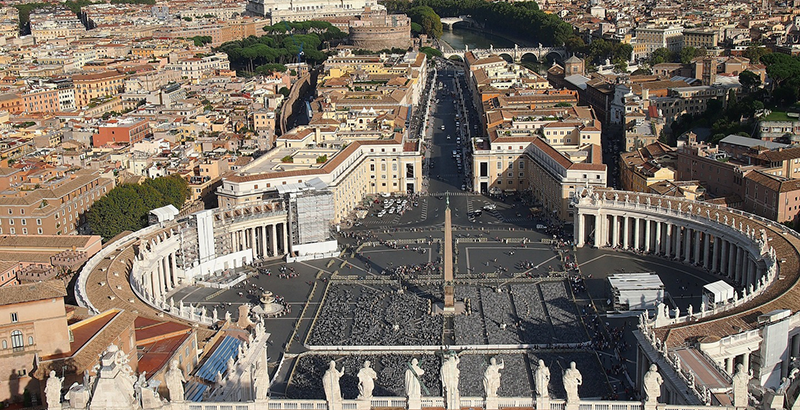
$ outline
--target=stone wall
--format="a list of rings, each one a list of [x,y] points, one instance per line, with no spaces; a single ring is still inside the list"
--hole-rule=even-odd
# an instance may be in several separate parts
[[[379,26],[350,27],[350,38],[354,46],[359,49],[364,49],[374,51],[390,48],[408,48],[411,44],[410,29],[410,25],[405,25],[397,27]]]

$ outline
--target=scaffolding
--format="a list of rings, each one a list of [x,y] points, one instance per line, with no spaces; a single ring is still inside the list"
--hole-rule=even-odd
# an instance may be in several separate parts
[[[293,208],[296,210],[293,223],[296,220],[297,244],[305,244],[322,242],[332,239],[330,227],[334,217],[333,195],[329,190],[322,191],[305,191],[297,194]]]

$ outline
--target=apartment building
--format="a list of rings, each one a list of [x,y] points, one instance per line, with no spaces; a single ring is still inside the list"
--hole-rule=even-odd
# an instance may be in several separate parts
[[[97,133],[92,136],[92,145],[95,147],[100,147],[112,144],[134,144],[143,140],[151,131],[148,120],[140,118],[129,118],[113,119],[107,121],[103,124],[98,126]]]
[[[34,89],[23,94],[22,97],[23,109],[25,113],[30,113],[55,112],[60,111],[61,106],[60,102],[59,91],[55,89]]]
[[[63,169],[49,170],[46,176],[39,177],[35,174],[26,176],[21,182],[13,183],[5,182],[10,186],[0,193],[0,234],[45,235],[65,235],[77,233],[77,228],[85,222],[85,213],[93,203],[114,187],[114,179],[100,177],[100,171],[82,170],[67,174]],[[0,180],[14,177],[14,174],[4,176],[0,176]]]
[[[106,71],[98,73],[77,75],[72,76],[75,93],[75,101],[77,108],[82,109],[87,107],[91,104],[93,99],[109,96],[115,96],[123,91],[126,75],[116,71]]]
[[[226,53],[214,53],[216,54],[200,57],[191,57],[178,60],[177,63],[169,65],[167,69],[179,70],[182,77],[190,79],[197,79],[204,78],[219,70],[229,70],[230,66]]]
[[[687,29],[683,30],[683,47],[689,47],[710,49],[718,47],[719,43],[719,30],[702,28],[700,29]]]
[[[22,401],[25,389],[35,395],[39,395],[39,382],[31,376],[39,357],[70,351],[70,336],[64,303],[64,298],[67,294],[63,281],[58,280],[21,285],[0,287],[0,366],[4,369],[0,374],[0,401]]]
[[[644,44],[646,56],[650,54],[658,48],[665,48],[673,52],[677,53],[684,47],[683,40],[683,34],[684,28],[680,26],[668,26],[664,27],[637,27],[635,30],[635,44]],[[636,56],[640,58],[645,56]]]

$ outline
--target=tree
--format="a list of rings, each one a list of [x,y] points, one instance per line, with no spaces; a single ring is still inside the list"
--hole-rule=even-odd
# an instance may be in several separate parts
[[[739,74],[739,82],[744,88],[747,93],[752,92],[761,85],[761,80],[759,76],[751,71],[745,70]]]
[[[415,34],[418,34],[423,33],[423,28],[420,24],[413,22],[411,22],[411,32]]]
[[[652,66],[658,64],[670,62],[674,61],[674,54],[669,49],[665,48],[658,48],[651,53],[650,64]]]
[[[702,48],[698,49],[699,48],[691,47],[686,47],[681,50],[680,55],[680,62],[683,64],[687,64],[691,63],[694,58],[706,55],[706,50]]]
[[[430,47],[422,47],[421,49],[420,47],[420,52],[424,53],[430,59],[434,58],[435,57],[441,57],[442,55],[441,51]]]
[[[752,64],[756,64],[761,62],[761,58],[766,55],[771,53],[771,50],[767,48],[762,46],[752,45],[747,48],[743,53],[743,56],[749,59]]]
[[[409,16],[412,21],[420,25],[426,34],[432,37],[437,38],[441,37],[443,29],[440,17],[431,7],[425,6],[418,6],[409,10]]]
[[[142,185],[130,184],[124,184],[117,186],[93,204],[87,215],[88,223],[92,231],[107,240],[126,230],[136,231],[146,226],[148,213],[153,209],[171,204],[180,209],[188,196],[188,183],[179,176],[175,175],[145,181]]]

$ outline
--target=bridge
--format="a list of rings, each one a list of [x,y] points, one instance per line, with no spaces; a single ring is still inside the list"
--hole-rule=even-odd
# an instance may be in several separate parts
[[[482,28],[483,26],[473,19],[468,15],[464,15],[456,17],[446,17],[440,19],[443,25],[446,25],[448,30],[452,31],[454,24],[461,22],[467,23],[471,26],[478,27]]]
[[[540,43],[539,47],[520,47],[516,45],[512,48],[497,48],[491,47],[489,49],[457,50],[446,51],[442,50],[442,54],[446,58],[456,55],[463,58],[465,53],[471,51],[477,58],[483,58],[492,55],[496,55],[500,56],[507,55],[513,62],[518,63],[527,55],[535,57],[539,62],[546,61],[547,56],[553,54],[557,55],[560,60],[566,59],[568,55],[565,47],[543,47]]]

